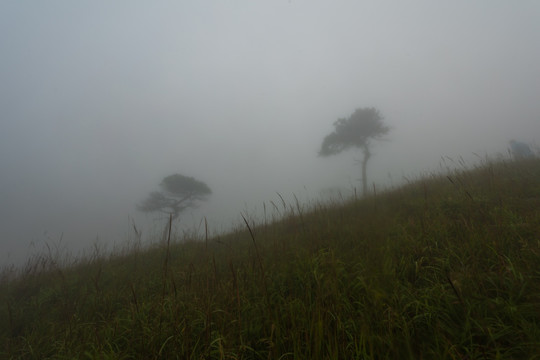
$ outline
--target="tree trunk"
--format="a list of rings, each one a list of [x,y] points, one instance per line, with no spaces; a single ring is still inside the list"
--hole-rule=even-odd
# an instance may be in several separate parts
[[[167,243],[168,235],[169,235],[170,223],[172,226],[172,222],[174,222],[179,216],[179,214],[173,213],[172,213],[165,225],[165,226],[162,233],[162,243]],[[172,232],[172,228],[171,226],[171,230]]]
[[[367,175],[366,173],[367,163],[371,155],[367,144],[363,147],[364,158],[362,162],[362,180],[363,192],[363,196],[366,197],[368,192],[367,187]]]

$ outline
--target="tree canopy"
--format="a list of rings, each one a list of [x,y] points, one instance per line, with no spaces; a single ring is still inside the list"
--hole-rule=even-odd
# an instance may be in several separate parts
[[[367,185],[366,168],[368,160],[371,156],[370,147],[370,139],[380,139],[391,130],[382,122],[383,118],[377,109],[372,107],[358,109],[348,118],[341,118],[334,122],[334,131],[326,136],[323,141],[319,152],[319,156],[328,156],[338,154],[353,147],[362,149],[364,157],[362,164],[362,172],[363,194],[367,195]]]
[[[352,147],[364,148],[369,145],[369,139],[379,139],[391,129],[382,122],[383,119],[378,110],[372,107],[370,108],[362,108],[358,109],[348,118],[339,118],[334,124],[335,130],[324,138],[319,154],[321,156],[326,156],[335,155]]]
[[[205,183],[194,178],[178,174],[174,174],[164,178],[160,184],[161,191],[151,192],[147,198],[137,207],[139,211],[146,212],[161,212],[167,214],[171,214],[173,219],[177,218],[181,212],[190,207],[194,207],[198,201],[205,200],[211,193],[211,189]]]

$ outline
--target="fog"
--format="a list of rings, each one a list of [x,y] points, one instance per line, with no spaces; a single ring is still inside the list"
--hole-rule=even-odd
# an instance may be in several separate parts
[[[0,265],[19,263],[46,244],[59,244],[75,254],[98,243],[109,249],[127,240],[135,222],[148,242],[165,220],[154,214],[142,214],[135,208],[167,175],[178,173],[206,182],[214,193],[198,207],[184,212],[176,230],[197,229],[205,216],[213,234],[239,224],[240,212],[260,217],[263,203],[279,202],[277,191],[289,202],[294,194],[303,202],[315,201],[333,188],[348,193],[360,186],[359,150],[325,158],[316,156],[324,136],[333,130],[332,123],[361,107],[377,107],[392,130],[383,141],[374,142],[367,177],[381,188],[400,185],[404,178],[439,170],[441,155],[474,163],[479,157],[507,152],[508,140],[515,139],[534,145],[540,134],[540,3],[533,1],[386,1],[169,1],[2,1],[0,10]]]

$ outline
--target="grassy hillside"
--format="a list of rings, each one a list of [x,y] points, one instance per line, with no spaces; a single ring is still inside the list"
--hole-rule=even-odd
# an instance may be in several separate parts
[[[177,241],[143,250],[135,246],[121,254],[80,259],[68,267],[57,266],[53,255],[35,258],[17,278],[5,278],[0,285],[0,358],[25,359],[367,359],[491,359],[540,358],[540,172],[540,159],[517,162],[498,162],[418,180],[398,189],[338,205],[318,204],[306,210],[295,204],[281,207],[284,218],[271,224],[254,224],[219,238]]]

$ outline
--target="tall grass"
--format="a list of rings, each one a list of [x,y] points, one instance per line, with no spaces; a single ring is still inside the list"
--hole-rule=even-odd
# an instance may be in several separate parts
[[[319,203],[306,210],[297,202],[292,206],[271,204],[283,215],[258,226],[244,217],[245,227],[215,238],[185,238],[180,242],[170,241],[145,249],[134,247],[114,256],[94,256],[58,265],[53,253],[43,254],[15,277],[5,277],[0,284],[0,357],[8,359],[80,358],[93,359],[491,359],[540,358],[540,160],[488,162],[470,169],[463,168],[423,178],[391,191],[339,204]]]

